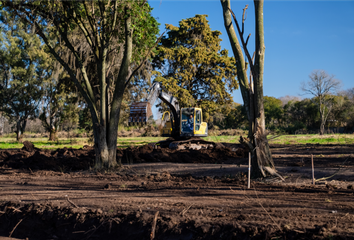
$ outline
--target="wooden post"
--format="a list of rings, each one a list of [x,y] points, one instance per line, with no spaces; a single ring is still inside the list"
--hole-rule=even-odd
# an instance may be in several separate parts
[[[313,155],[311,155],[311,159],[312,169],[312,184],[315,185],[314,169]]]
[[[159,213],[159,212],[158,210],[155,214],[152,225],[152,228],[150,236],[150,240],[153,240],[155,237],[155,233],[157,220]]]
[[[249,152],[249,158],[248,173],[248,190],[250,187],[250,181],[251,167],[251,152]]]

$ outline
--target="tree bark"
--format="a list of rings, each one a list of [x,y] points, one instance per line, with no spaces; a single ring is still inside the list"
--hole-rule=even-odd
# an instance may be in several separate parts
[[[224,23],[232,48],[236,60],[237,68],[237,75],[243,99],[249,122],[249,139],[240,138],[240,142],[244,144],[252,154],[252,177],[254,178],[266,176],[267,167],[274,169],[274,165],[267,138],[267,133],[265,130],[265,119],[263,101],[263,82],[264,60],[265,47],[264,42],[263,17],[263,0],[254,0],[256,24],[256,49],[254,66],[246,47],[247,41],[244,41],[243,36],[243,29],[241,31],[235,17],[234,16],[240,38],[243,45],[243,49],[251,62],[249,63],[251,72],[250,74],[253,79],[253,83],[247,79],[247,69],[242,50],[232,23],[231,13],[230,0],[220,0],[223,8]]]
[[[16,136],[17,143],[18,142],[22,142],[22,136],[21,131],[17,125]]]
[[[102,168],[109,168],[115,166],[115,159],[109,159],[108,148],[108,146],[106,140],[106,132],[104,132],[104,128],[99,124],[95,124],[97,125],[93,127],[94,137],[94,141],[95,145],[94,145],[96,157],[95,155],[95,168],[101,169]]]
[[[324,135],[325,127],[324,121],[321,121],[320,130],[320,135]]]
[[[55,130],[51,130],[49,136],[49,141],[55,141],[57,138],[57,131]]]
[[[18,121],[17,119],[16,126],[16,139],[18,142],[22,142],[22,136],[23,138],[22,134],[24,133],[26,126],[27,120],[25,120],[19,119]]]

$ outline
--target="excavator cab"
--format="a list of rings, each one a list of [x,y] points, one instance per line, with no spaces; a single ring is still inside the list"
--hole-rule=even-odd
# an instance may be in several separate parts
[[[180,120],[181,118],[180,127],[180,136],[187,137],[194,137],[192,136],[204,137],[208,135],[208,132],[207,123],[202,121],[202,109],[200,108],[182,108],[180,114]]]

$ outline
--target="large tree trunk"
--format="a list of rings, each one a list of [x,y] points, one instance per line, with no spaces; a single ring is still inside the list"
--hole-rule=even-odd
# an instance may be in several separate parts
[[[117,163],[116,157],[117,147],[117,140],[118,124],[110,123],[110,127],[108,132],[104,131],[102,126],[94,123],[93,129],[94,135],[94,145],[96,157],[95,158],[95,168],[99,169],[106,168],[113,168],[121,164],[120,159]],[[118,118],[119,120],[119,115]]]
[[[325,129],[325,122],[322,118],[320,126],[320,135],[324,135]]]
[[[21,125],[21,120],[18,120],[16,126],[16,138],[17,142],[22,142],[22,138]]]
[[[4,128],[4,118],[0,112],[0,136],[4,135],[3,134]]]
[[[116,86],[120,88],[118,89],[116,88],[115,96],[115,100],[112,104],[110,118],[110,122],[108,130],[109,133],[108,138],[109,158],[112,159],[116,159],[117,146],[118,130],[118,125],[120,117],[120,112],[122,100],[123,100],[124,88],[123,84],[120,84],[123,86]],[[115,163],[119,165],[120,166],[121,164],[121,159],[118,159],[118,162]]]
[[[130,13],[129,15],[127,6],[125,10],[127,17],[125,21],[125,42],[124,55],[116,83],[116,86],[114,91],[110,114],[109,123],[107,130],[108,131],[107,138],[109,157],[109,159],[114,159],[116,165],[117,163],[116,159],[117,143],[118,131],[118,127],[120,116],[121,104],[123,100],[124,91],[128,82],[129,71],[129,67],[132,55],[133,48],[133,44],[132,40],[133,32]],[[121,165],[121,160],[119,159],[117,164]]]
[[[93,127],[94,137],[94,141],[95,155],[96,153],[95,160],[95,168],[99,169],[112,167],[116,165],[115,161],[117,160],[113,159],[109,159],[108,148],[108,146],[106,140],[106,133],[103,129],[102,125],[97,125]]]
[[[330,113],[332,107],[331,106],[327,106],[327,107],[321,102],[320,103],[320,115],[321,119],[320,130],[320,135],[324,135],[325,131],[325,127],[329,113]],[[326,113],[326,108],[327,108],[327,112]]]
[[[25,120],[19,119],[18,121],[17,119],[16,126],[16,139],[18,142],[22,142],[22,136],[23,138],[22,134],[24,133],[26,126],[27,120]]]
[[[230,1],[228,0],[220,0],[223,8],[224,23],[227,31],[234,55],[236,59],[238,80],[240,86],[245,108],[248,116],[249,124],[249,139],[245,139],[241,137],[240,141],[248,148],[252,155],[252,177],[254,178],[266,176],[265,170],[271,174],[275,174],[274,165],[268,142],[266,137],[264,112],[263,101],[263,80],[264,58],[265,47],[264,44],[263,21],[263,0],[254,0],[256,24],[256,49],[254,65],[246,46],[247,41],[244,41],[243,36],[243,22],[242,25],[242,32],[237,22],[236,22],[239,35],[241,39],[242,47],[241,46],[239,42],[234,28],[232,23]],[[247,73],[247,68],[242,51],[242,48],[245,52],[247,57],[254,83],[252,83],[252,79],[248,80]]]
[[[54,129],[53,129],[49,131],[50,133],[49,137],[49,141],[55,141],[57,138],[57,131]]]

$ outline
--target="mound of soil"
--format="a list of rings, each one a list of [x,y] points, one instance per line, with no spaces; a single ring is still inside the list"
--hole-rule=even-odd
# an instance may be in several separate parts
[[[45,170],[49,170],[65,172],[73,171],[86,170],[94,166],[95,155],[93,147],[86,147],[83,149],[78,149],[66,148],[54,150],[42,150],[34,148],[28,141],[23,149],[13,150],[0,150],[0,166],[8,167],[16,169]],[[214,149],[194,150],[173,150],[166,148],[160,148],[155,149],[148,144],[143,146],[117,150],[117,161],[124,163],[160,162],[193,163],[231,163],[240,164],[244,162],[243,155],[245,154],[244,150],[237,145],[218,147]]]
[[[63,171],[75,171],[89,169],[89,167],[93,166],[95,157],[93,149],[78,149],[66,148],[54,150],[42,150],[33,148],[32,151],[28,151],[27,146],[22,149],[18,150],[0,150],[0,166],[6,167],[10,167],[16,169],[44,170]]]
[[[124,150],[120,150],[117,155],[117,156],[121,158],[123,162],[131,163],[152,162],[164,162],[187,163],[229,163],[240,164],[245,160],[241,158],[244,158],[247,153],[240,145],[234,145],[218,147],[212,149],[190,150],[174,150],[167,148],[161,148],[159,147],[156,149],[149,145],[145,145],[141,147],[131,147]]]

